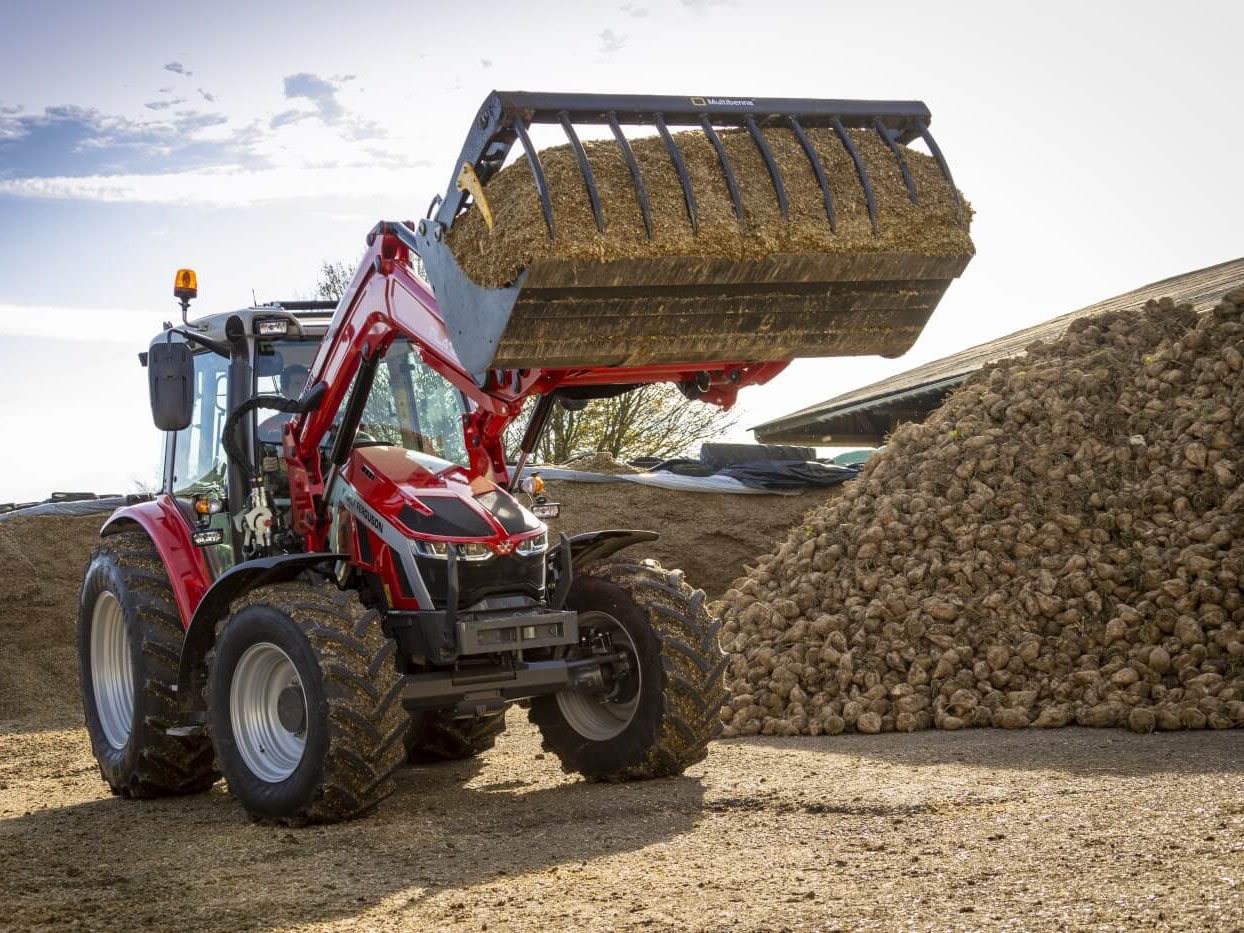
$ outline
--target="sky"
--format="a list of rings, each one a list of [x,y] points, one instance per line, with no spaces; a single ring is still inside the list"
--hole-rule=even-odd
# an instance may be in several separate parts
[[[200,314],[311,293],[322,260],[354,262],[376,220],[421,217],[433,195],[444,191],[472,117],[490,89],[827,98],[921,99],[929,104],[938,141],[973,207],[977,257],[947,294],[915,347],[901,359],[800,360],[767,386],[745,389],[738,405],[735,439],[751,439],[746,428],[867,383],[1154,280],[1243,255],[1243,78],[1228,45],[1244,28],[1244,5],[1227,2],[961,2],[736,0],[513,2],[472,7],[414,1],[397,7],[348,9],[328,3],[58,3],[0,0],[0,444],[0,502],[40,498],[55,490],[130,491],[155,479],[159,447],[136,354],[176,311],[170,279],[182,265],[198,270]]]

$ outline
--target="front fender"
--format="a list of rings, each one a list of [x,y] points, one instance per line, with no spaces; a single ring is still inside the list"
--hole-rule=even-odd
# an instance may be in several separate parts
[[[155,546],[167,573],[184,627],[188,625],[196,609],[212,584],[211,574],[202,552],[191,542],[191,529],[172,496],[164,494],[150,501],[123,507],[114,512],[101,529],[101,537],[138,527],[146,533]]]
[[[638,544],[657,540],[660,536],[655,532],[640,530],[626,530],[612,529],[574,535],[569,538],[569,543],[573,568],[577,569],[592,562],[604,559],[623,549]],[[549,560],[556,566],[560,554],[561,544],[551,549]]]
[[[203,688],[206,684],[206,659],[216,640],[217,623],[227,615],[233,601],[247,592],[261,586],[293,580],[308,569],[319,568],[330,575],[336,561],[346,559],[346,555],[331,553],[307,553],[261,558],[237,564],[217,579],[210,587],[197,605],[186,631],[179,662],[178,689],[179,706],[183,711],[202,710],[204,706]]]

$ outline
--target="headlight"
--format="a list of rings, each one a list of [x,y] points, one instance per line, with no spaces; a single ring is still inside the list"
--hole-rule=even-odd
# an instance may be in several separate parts
[[[548,541],[547,532],[543,532],[538,535],[520,542],[516,549],[517,554],[523,556],[528,556],[542,553],[547,549]]]
[[[459,559],[470,561],[482,561],[487,560],[493,556],[492,550],[485,544],[477,542],[455,545]],[[413,543],[415,552],[422,556],[443,559],[448,559],[448,546],[446,542],[415,539]]]
[[[493,552],[486,544],[478,543],[469,543],[459,547],[459,556],[466,560],[473,561],[478,561],[487,560],[493,556]]]

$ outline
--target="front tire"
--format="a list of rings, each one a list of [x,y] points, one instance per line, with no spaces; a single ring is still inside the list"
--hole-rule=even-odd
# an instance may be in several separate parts
[[[130,798],[150,798],[206,791],[217,779],[210,740],[203,736],[171,736],[165,731],[179,721],[176,697],[177,671],[184,632],[174,595],[157,549],[144,531],[132,530],[106,536],[98,545],[88,565],[80,595],[78,629],[79,672],[86,726],[99,770],[114,794]]]
[[[220,766],[232,791],[253,819],[296,825],[337,822],[365,816],[394,791],[393,772],[402,762],[406,716],[401,704],[402,677],[394,670],[394,643],[384,635],[374,612],[364,611],[354,594],[341,592],[331,585],[297,581],[256,589],[225,625],[209,658],[208,702],[212,739]]]
[[[610,650],[626,654],[633,669],[620,677],[607,697],[575,687],[532,700],[529,718],[541,731],[545,750],[557,754],[565,771],[581,773],[590,781],[618,781],[673,776],[706,757],[708,742],[720,732],[719,710],[724,700],[723,675],[727,659],[718,645],[719,621],[708,616],[705,594],[685,584],[681,571],[667,571],[654,561],[618,561],[593,564],[576,576],[566,604],[577,611],[590,639],[606,639]]]

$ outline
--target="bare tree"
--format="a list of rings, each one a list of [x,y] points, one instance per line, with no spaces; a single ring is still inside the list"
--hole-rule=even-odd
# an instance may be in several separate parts
[[[336,261],[332,262],[326,260],[321,263],[321,268],[314,290],[314,297],[319,299],[339,301],[351,282],[359,264],[357,259],[353,262]],[[411,266],[416,275],[422,279],[426,279],[424,268],[421,258],[411,253]]]
[[[537,462],[554,463],[564,462],[576,453],[606,451],[616,459],[625,460],[643,456],[666,458],[687,454],[698,443],[722,434],[735,424],[734,417],[716,406],[687,400],[675,386],[652,383],[615,397],[590,401],[581,411],[571,411],[555,406],[534,453]],[[516,450],[527,420],[520,418],[508,435],[509,449]]]
[[[323,261],[314,291],[314,298],[326,300],[340,300],[353,277],[357,264],[351,265],[341,261],[333,262]]]

